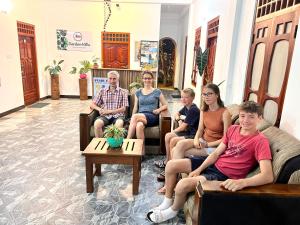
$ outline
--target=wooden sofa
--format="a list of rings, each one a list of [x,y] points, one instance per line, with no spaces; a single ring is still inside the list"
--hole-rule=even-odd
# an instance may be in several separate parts
[[[154,127],[145,128],[145,148],[146,154],[165,154],[165,137],[166,133],[170,132],[171,128],[171,118],[170,114],[168,110],[167,110],[160,113],[159,121],[159,125]],[[88,110],[80,113],[79,118],[80,140],[80,150],[83,151],[95,135],[94,136],[94,132],[93,123],[95,119],[100,114],[95,110],[86,109]],[[127,115],[128,121],[132,111],[133,106],[134,96],[130,94],[129,99],[129,104],[130,106],[128,110]]]
[[[269,140],[273,158],[273,169],[275,180],[275,184],[250,188],[235,192],[229,192],[216,187],[216,185],[212,185],[208,180],[202,189],[198,183],[198,191],[189,196],[184,206],[184,211],[187,225],[195,224],[208,225],[219,224],[217,225],[228,224],[232,225],[239,224],[251,224],[294,225],[300,223],[300,219],[299,213],[300,209],[300,141],[295,138],[291,135],[276,127],[273,126],[264,120],[259,124],[258,128]],[[255,215],[252,213],[258,209],[267,211]],[[249,177],[258,172],[258,169],[249,174]],[[280,217],[285,218],[292,217],[284,222]],[[220,214],[221,209],[227,213]],[[245,219],[241,217],[248,215]],[[274,210],[271,213],[267,210]],[[227,216],[222,218],[222,214]],[[298,221],[298,223],[293,222]]]

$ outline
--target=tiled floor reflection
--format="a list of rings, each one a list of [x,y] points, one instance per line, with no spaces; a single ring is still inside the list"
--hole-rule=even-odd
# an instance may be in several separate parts
[[[62,99],[54,101],[48,99],[42,102],[50,104],[42,108],[26,108],[2,118],[0,124],[0,224],[6,225],[15,224],[50,224],[69,225],[76,224],[80,225],[87,224],[134,224],[138,225],[150,224],[145,218],[147,210],[161,202],[162,196],[155,192],[162,185],[156,181],[156,176],[159,171],[153,166],[153,161],[162,156],[147,156],[142,165],[142,175],[138,195],[132,197],[132,167],[122,165],[103,165],[103,176],[94,179],[95,191],[91,194],[86,193],[84,158],[79,150],[79,112],[87,107],[90,101],[81,101],[77,99]],[[171,111],[178,109],[178,99],[172,99],[167,93],[167,98],[170,103]],[[163,224],[184,224],[183,215]]]

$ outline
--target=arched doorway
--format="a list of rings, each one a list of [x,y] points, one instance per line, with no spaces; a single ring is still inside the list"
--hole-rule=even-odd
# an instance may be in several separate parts
[[[173,88],[174,86],[175,64],[176,58],[176,44],[174,40],[170,38],[161,38],[159,42],[159,58],[158,79],[158,86],[161,87],[168,87]]]

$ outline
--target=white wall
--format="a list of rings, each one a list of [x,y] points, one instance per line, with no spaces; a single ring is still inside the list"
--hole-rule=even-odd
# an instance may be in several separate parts
[[[200,45],[203,50],[206,48],[207,32],[207,23],[212,19],[219,16],[219,26],[213,82],[217,84],[224,80],[226,81],[220,86],[222,100],[223,99],[226,104],[240,102],[243,96],[243,92],[250,42],[252,29],[253,17],[255,6],[255,1],[232,0],[232,1],[213,0],[209,1],[202,0],[198,1],[193,1],[191,8],[189,27],[189,35],[187,59],[185,78],[185,87],[191,86],[191,79],[193,60],[193,51],[195,35],[195,29],[201,26],[201,36]],[[196,97],[195,102],[199,104],[201,96],[200,94],[202,79],[198,73],[197,82],[197,86],[195,87]]]
[[[193,85],[191,85],[191,78],[193,62],[194,51],[195,31],[198,27],[201,27],[201,32],[200,45],[203,50],[206,48],[207,30],[207,23],[211,20],[220,15],[220,27],[219,32],[223,32],[220,30],[223,27],[230,30],[232,25],[228,22],[225,24],[223,24],[224,19],[222,19],[228,10],[235,4],[234,1],[213,0],[209,1],[203,0],[194,0],[190,8],[189,24],[188,39],[188,45],[186,62],[185,81],[185,87],[189,87]],[[201,95],[200,94],[202,79],[198,74],[197,77],[197,85],[198,86],[194,87],[196,94],[195,103],[200,104],[200,99]],[[222,42],[220,44],[220,38],[218,38],[217,50],[217,54],[224,54],[224,52],[218,53],[220,52],[218,49]],[[233,21],[234,18],[228,19]],[[230,48],[230,45],[227,47]]]
[[[101,57],[101,32],[103,29],[103,2],[81,1],[70,1],[64,0],[56,1],[46,0],[42,1],[36,0],[27,1],[23,0],[12,0],[13,8],[9,14],[0,13],[0,27],[1,31],[0,40],[0,79],[1,83],[0,90],[0,113],[13,109],[24,104],[20,65],[18,41],[16,21],[17,20],[35,25],[40,96],[41,98],[50,95],[50,78],[48,73],[43,70],[46,65],[52,62],[53,59],[65,59],[60,76],[60,91],[61,95],[79,95],[78,75],[69,75],[72,66],[78,66],[78,62],[84,59],[90,60],[93,55]],[[117,8],[115,4],[112,4],[112,15],[108,23],[106,31],[121,32],[131,32],[130,55],[131,69],[139,69],[139,63],[134,61],[134,42],[140,40],[148,40],[159,41],[160,4],[144,4],[120,3],[120,7]],[[64,51],[60,51],[56,49],[56,29],[65,29],[75,31],[88,31],[92,33],[92,52]],[[89,77],[88,93],[92,95],[90,76]]]
[[[293,57],[291,64],[290,72],[285,99],[283,107],[282,115],[281,119],[280,128],[295,136],[296,138],[300,140],[300,121],[299,117],[300,113],[299,96],[299,87],[300,81],[298,64],[300,60],[300,36],[298,32],[295,42]]]
[[[215,65],[215,69],[214,82],[217,84],[224,80],[226,81],[219,87],[226,105],[234,103],[242,103],[245,84],[247,66],[249,57],[251,40],[253,23],[255,18],[255,13],[256,1],[250,1],[236,0],[234,5],[231,5],[221,20],[220,26]]]
[[[36,36],[40,38],[43,34],[37,27],[41,27],[41,18],[39,13],[36,9],[40,7],[40,3],[36,0],[32,0],[30,5],[26,1],[17,0],[13,1],[13,10],[7,14],[0,12],[0,28],[1,32],[0,39],[0,77],[1,81],[0,92],[0,113],[24,105],[23,90],[21,72],[17,28],[17,20],[34,24],[36,25]],[[41,97],[45,95],[44,84],[43,86],[44,80],[39,70],[40,79],[39,80],[40,91]],[[39,42],[36,47],[40,49],[37,52],[38,57],[43,53],[43,47],[41,50]]]

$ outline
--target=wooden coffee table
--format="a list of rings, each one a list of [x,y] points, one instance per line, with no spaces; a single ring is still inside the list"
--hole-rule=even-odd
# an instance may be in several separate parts
[[[89,145],[86,148],[82,154],[85,155],[86,167],[86,176],[87,192],[92,193],[94,189],[93,182],[94,175],[101,176],[101,164],[119,164],[132,165],[133,169],[133,184],[132,191],[134,195],[138,194],[140,175],[141,177],[141,160],[143,145],[143,139],[125,139],[121,148],[117,148],[111,149],[107,143],[105,138],[93,138]],[[94,163],[96,168],[95,173],[93,167]]]

